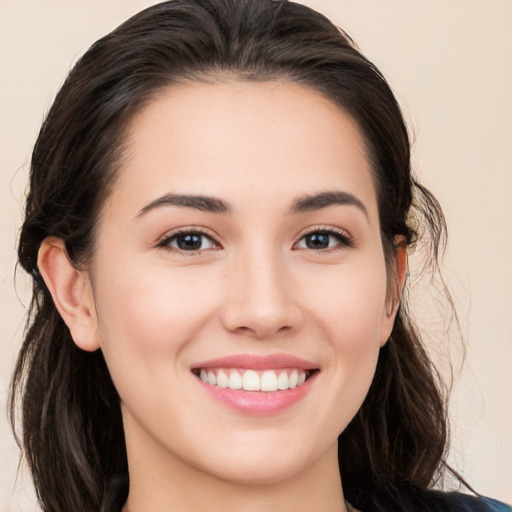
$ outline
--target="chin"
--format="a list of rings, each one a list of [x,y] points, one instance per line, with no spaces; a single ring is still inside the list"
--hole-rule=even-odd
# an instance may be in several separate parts
[[[302,442],[302,449],[291,439],[287,443],[282,440],[277,444],[260,439],[251,446],[249,450],[235,452],[231,450],[225,455],[210,453],[205,465],[202,470],[207,472],[212,476],[239,485],[273,485],[293,480],[312,467],[322,458],[334,458],[334,463],[337,467],[337,442],[333,443],[332,448],[320,451],[316,446],[309,449]]]
[[[262,463],[245,462],[241,464],[234,464],[230,467],[215,468],[214,472],[209,473],[215,477],[237,485],[253,486],[272,485],[279,484],[285,481],[292,479],[301,472],[300,465],[284,461],[281,462],[270,459]]]

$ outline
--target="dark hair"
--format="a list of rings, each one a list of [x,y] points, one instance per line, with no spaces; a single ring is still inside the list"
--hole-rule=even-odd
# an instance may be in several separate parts
[[[11,420],[15,429],[15,404],[21,400],[23,424],[22,443],[32,474],[43,511],[99,511],[104,494],[114,478],[128,473],[119,399],[100,350],[90,354],[76,347],[37,269],[37,254],[42,241],[52,235],[63,240],[71,261],[78,266],[86,265],[93,249],[98,212],[109,193],[122,159],[127,123],[164,88],[180,83],[233,79],[248,81],[286,80],[315,89],[347,112],[357,123],[366,142],[378,198],[382,240],[390,272],[395,253],[395,236],[404,235],[410,245],[419,237],[410,224],[413,217],[431,246],[429,256],[435,269],[446,229],[441,211],[434,197],[414,180],[410,167],[410,147],[407,130],[395,97],[378,69],[361,54],[349,36],[320,14],[302,5],[278,0],[176,0],[155,5],[139,13],[94,44],[76,64],[58,94],[42,126],[32,157],[29,192],[19,246],[19,262],[33,277],[33,297],[25,338],[13,377],[11,403]],[[430,487],[442,472],[447,441],[445,392],[438,375],[424,349],[403,297],[390,339],[381,350],[375,377],[363,405],[339,439],[339,462],[345,497],[358,508],[377,511],[387,506],[405,509],[416,490]]]

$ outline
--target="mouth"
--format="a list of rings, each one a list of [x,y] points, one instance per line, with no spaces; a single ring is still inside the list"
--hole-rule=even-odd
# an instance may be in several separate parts
[[[277,354],[266,356],[260,356],[248,354],[242,354],[208,361],[194,365],[190,370],[200,385],[215,402],[219,402],[240,413],[252,415],[266,416],[276,414],[292,406],[300,401],[309,393],[320,370],[315,364],[287,354]]]
[[[299,368],[286,368],[261,370],[257,370],[245,368],[195,368],[192,371],[203,383],[225,389],[249,391],[273,392],[284,391],[303,386],[308,379],[319,370],[316,369],[306,370]]]

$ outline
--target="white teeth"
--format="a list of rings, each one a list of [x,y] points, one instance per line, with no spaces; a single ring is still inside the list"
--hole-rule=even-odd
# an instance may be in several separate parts
[[[261,381],[261,391],[276,391],[278,388],[278,380],[276,375],[274,371],[266,371],[262,374]]]
[[[242,386],[244,390],[249,391],[259,391],[261,386],[260,377],[255,371],[251,370],[247,370],[244,374],[242,380]]]
[[[212,370],[201,369],[198,376],[202,382],[215,386],[237,390],[272,392],[273,391],[293,389],[304,384],[307,378],[307,372],[303,370],[267,370],[259,373],[253,370],[233,369],[229,370],[225,369],[210,369]]]
[[[217,386],[224,388],[228,387],[229,383],[229,379],[227,375],[221,369],[217,374]]]
[[[292,389],[298,386],[298,372],[295,370],[290,374],[289,379],[289,388]]]
[[[242,376],[236,371],[231,371],[229,378],[228,388],[232,389],[237,390],[242,388]]]
[[[277,386],[279,390],[284,390],[289,389],[289,381],[288,374],[284,371],[279,374],[279,376],[277,380]]]
[[[208,371],[208,383],[211,385],[216,385],[217,381],[216,379],[216,375],[211,371]]]

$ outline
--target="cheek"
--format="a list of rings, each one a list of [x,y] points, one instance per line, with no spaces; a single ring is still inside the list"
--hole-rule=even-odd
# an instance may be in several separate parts
[[[319,319],[326,330],[330,332],[335,346],[347,351],[356,353],[371,345],[379,345],[381,329],[386,310],[386,276],[384,263],[376,259],[366,264],[341,266],[335,270],[320,268],[311,280],[315,284],[311,288],[309,304],[311,315]]]
[[[386,308],[386,276],[384,264],[379,259],[359,268],[353,265],[342,266],[335,272],[331,270],[322,275],[323,269],[316,274],[316,284],[310,296],[309,307],[309,315],[320,328],[320,337],[327,364],[325,366],[339,391],[332,396],[333,402],[325,405],[332,410],[337,410],[344,416],[340,421],[343,426],[358,409],[365,397],[373,378],[382,341],[382,329]]]
[[[104,284],[95,290],[100,340],[100,344],[112,374],[127,375],[134,369],[138,372],[146,372],[150,378],[159,367],[164,371],[170,365],[179,362],[181,351],[194,336],[211,317],[216,308],[216,297],[212,287],[205,288],[202,284],[203,279],[199,272],[172,272],[167,268],[158,265],[151,267],[141,264],[134,264],[135,272],[110,273],[108,280],[99,276],[97,281]]]

